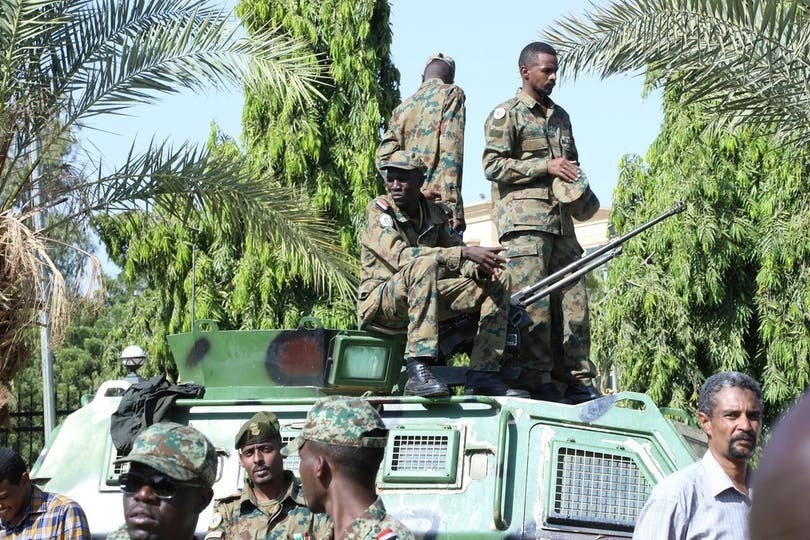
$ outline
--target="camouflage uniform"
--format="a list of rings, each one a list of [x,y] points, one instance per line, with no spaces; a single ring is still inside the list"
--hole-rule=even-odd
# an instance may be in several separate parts
[[[345,533],[343,540],[395,540],[393,539],[405,540],[414,538],[413,534],[400,522],[387,514],[382,499],[378,497],[370,507],[359,517],[352,523]]]
[[[384,447],[387,441],[387,429],[378,412],[369,402],[361,399],[338,396],[323,397],[314,403],[309,412],[301,433],[283,449],[283,454],[288,455],[297,452],[306,440],[332,445],[354,447]],[[386,513],[382,500],[378,497],[369,508],[350,525],[343,537],[346,540],[374,539],[385,540],[411,540],[415,538],[406,526]]]
[[[328,540],[332,538],[332,529],[331,520],[325,514],[314,514],[308,509],[299,483],[291,471],[283,471],[288,487],[280,501],[276,500],[269,505],[259,505],[252,487],[247,482],[242,492],[217,500],[206,539],[271,540],[283,540],[294,538],[317,540],[321,539]]]
[[[378,166],[389,161],[395,151],[402,150],[417,153],[428,167],[424,187],[441,192],[441,203],[453,218],[463,220],[462,182],[465,116],[465,95],[461,88],[453,84],[446,84],[441,79],[433,78],[424,81],[416,92],[393,110],[388,129],[383,136],[377,151],[376,161]]]
[[[138,463],[149,467],[178,481],[199,482],[202,486],[210,488],[215,481],[218,467],[218,460],[214,446],[202,433],[192,427],[172,422],[159,422],[148,427],[137,436],[133,443],[131,452],[127,456],[114,461],[116,465],[126,463]],[[107,540],[128,540],[130,536],[125,525],[107,536]]]
[[[516,290],[532,284],[579,258],[583,252],[576,238],[570,208],[557,200],[552,191],[552,179],[547,170],[547,159],[562,157],[575,162],[578,158],[568,114],[549,99],[547,112],[543,112],[541,105],[521,90],[517,96],[498,106],[487,118],[485,126],[486,146],[482,157],[486,178],[492,182],[492,197],[495,204],[495,220],[501,244],[507,247],[508,267]],[[589,359],[590,345],[589,315],[585,281],[584,277],[564,289],[560,295],[538,301],[527,309],[532,322],[524,334],[524,349],[528,357],[522,364],[530,373],[547,375],[553,371],[556,377],[566,382],[579,381],[587,385],[595,374],[595,368]],[[556,364],[551,330],[553,310],[562,326],[562,365]],[[549,309],[558,302],[557,310]]]
[[[466,313],[480,312],[479,326],[470,360],[470,369],[484,371],[500,370],[499,360],[505,346],[510,287],[509,275],[503,271],[496,282],[486,276],[477,277],[476,263],[461,258],[462,242],[445,226],[443,212],[439,207],[420,196],[422,227],[418,227],[400,212],[390,196],[386,195],[373,200],[367,208],[365,226],[361,239],[361,278],[358,316],[360,324],[377,323],[389,327],[408,329],[407,358],[427,357],[436,358],[438,354],[438,322]]]

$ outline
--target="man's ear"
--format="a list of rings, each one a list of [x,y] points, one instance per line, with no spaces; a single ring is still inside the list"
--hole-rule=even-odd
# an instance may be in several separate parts
[[[525,65],[521,65],[519,68],[519,72],[521,77],[524,81],[528,79],[528,69]]]
[[[703,412],[698,412],[698,420],[702,429],[707,436],[711,437],[712,426],[711,425],[711,418]]]
[[[25,487],[27,487],[30,483],[30,477],[28,471],[24,471],[22,474],[18,483],[18,486]]]

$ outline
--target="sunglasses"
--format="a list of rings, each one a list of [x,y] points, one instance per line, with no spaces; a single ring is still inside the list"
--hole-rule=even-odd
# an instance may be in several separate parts
[[[120,489],[127,495],[133,495],[139,492],[145,485],[149,485],[157,497],[161,499],[168,500],[173,499],[177,494],[179,487],[184,486],[202,487],[197,483],[179,481],[161,473],[149,475],[130,472],[121,475],[119,479]]]

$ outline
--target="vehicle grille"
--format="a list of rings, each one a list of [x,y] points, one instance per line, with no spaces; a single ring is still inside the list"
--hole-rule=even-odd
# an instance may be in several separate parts
[[[558,449],[552,511],[549,520],[583,524],[591,523],[622,529],[632,529],[639,513],[646,501],[652,486],[634,460],[628,456],[564,447]]]

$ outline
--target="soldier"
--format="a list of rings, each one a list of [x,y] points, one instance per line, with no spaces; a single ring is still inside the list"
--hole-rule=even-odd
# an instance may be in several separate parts
[[[248,477],[242,492],[218,500],[205,539],[265,540],[281,540],[291,538],[332,539],[331,522],[327,516],[314,514],[307,508],[303,493],[292,472],[283,469],[282,442],[277,418],[273,413],[261,411],[257,413],[241,427],[235,438],[235,448],[239,451],[240,461]]]
[[[377,165],[390,161],[394,152],[401,150],[417,153],[427,166],[426,180],[422,192],[429,201],[441,203],[446,209],[452,221],[451,226],[460,234],[466,229],[462,197],[462,179],[465,123],[466,119],[464,91],[458,86],[454,85],[455,63],[451,57],[438,53],[428,58],[422,77],[422,83],[416,92],[393,110],[388,129],[382,139],[377,151]]]
[[[334,396],[319,399],[311,408],[301,434],[283,450],[285,456],[298,451],[300,458],[299,473],[309,507],[315,512],[327,512],[334,522],[335,540],[363,540],[367,539],[390,540],[409,540],[414,538],[410,531],[400,522],[387,514],[383,502],[376,494],[375,480],[383,457],[388,432],[379,414],[369,402],[360,399]]]
[[[86,517],[82,509],[76,502],[62,495],[43,491],[31,482],[25,461],[19,453],[9,448],[0,448],[0,537],[14,539],[39,539],[86,540],[91,538]]]
[[[361,326],[371,323],[407,329],[406,364],[408,379],[404,389],[406,395],[437,396],[448,395],[448,388],[434,377],[428,365],[438,357],[438,322],[466,313],[481,313],[466,380],[468,392],[485,395],[513,395],[499,377],[500,361],[505,346],[510,287],[508,274],[500,271],[507,260],[498,253],[504,248],[496,247],[464,246],[456,235],[451,234],[444,223],[443,211],[435,204],[427,201],[420,191],[426,170],[425,164],[415,153],[399,151],[379,166],[390,194],[376,198],[367,206],[365,226],[361,239],[361,279],[358,315]]]
[[[579,170],[577,151],[568,114],[548,97],[555,85],[558,65],[556,52],[549,44],[534,42],[526,46],[520,54],[519,65],[522,87],[517,96],[496,107],[488,117],[485,127],[486,146],[483,155],[484,174],[491,181],[496,224],[501,244],[507,248],[508,268],[515,290],[530,285],[579,258],[583,251],[576,239],[572,217],[582,220],[590,218],[600,205]],[[563,290],[560,308],[562,329],[563,368],[555,370],[568,384],[566,399],[573,402],[585,401],[601,395],[591,382],[596,370],[589,358],[590,342],[588,305],[584,276]],[[531,323],[524,333],[523,356],[528,357],[523,363],[521,381],[535,398],[560,401],[562,397],[551,379],[554,363],[552,339],[550,300],[546,298],[527,308]]]
[[[194,428],[172,422],[159,422],[148,427],[135,438],[129,455],[115,461],[115,464],[130,463],[129,470],[120,476],[120,483],[123,494],[123,506],[126,524],[108,536],[107,540],[193,540],[199,514],[207,507],[213,496],[212,486],[216,478],[218,462],[214,446],[204,435]]]

